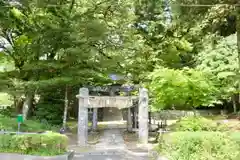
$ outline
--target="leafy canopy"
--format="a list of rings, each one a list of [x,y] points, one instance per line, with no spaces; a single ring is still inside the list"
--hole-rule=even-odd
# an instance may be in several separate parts
[[[153,99],[153,108],[157,110],[167,108],[178,107],[191,109],[189,108],[201,106],[206,106],[210,105],[214,103],[217,97],[218,90],[215,86],[214,81],[210,79],[212,75],[209,75],[203,72],[192,69],[185,68],[182,70],[165,68],[163,67],[159,67],[152,72],[149,77],[151,80],[149,84],[149,88],[150,88]]]
[[[236,34],[234,34],[227,37],[223,38],[220,39],[216,45],[206,44],[206,46],[202,52],[200,52],[196,58],[197,69],[202,71],[211,73],[216,76],[219,82],[219,86],[218,86],[222,93],[222,98],[227,99],[234,93],[237,93],[238,76],[237,76],[239,71],[238,62],[238,56],[237,47]]]

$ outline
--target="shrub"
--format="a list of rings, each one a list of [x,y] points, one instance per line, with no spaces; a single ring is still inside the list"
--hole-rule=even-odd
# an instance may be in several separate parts
[[[44,134],[37,134],[17,135],[12,135],[8,134],[0,135],[0,152],[11,153],[17,153],[35,155],[58,155],[63,153],[66,152],[67,144],[67,140],[68,140],[66,136],[56,133],[50,132],[48,132]]]
[[[56,131],[57,129],[57,128],[52,126],[41,123],[37,121],[30,120],[26,120],[22,125],[21,123],[21,131],[26,132],[40,132],[48,130],[52,130]],[[3,129],[9,131],[17,131],[18,127],[17,120],[17,118],[12,118],[0,115],[0,129]]]
[[[159,149],[160,153],[164,155],[170,160],[236,160],[240,158],[240,150],[239,146],[236,141],[233,140],[230,135],[227,135],[227,133],[215,132],[176,132],[174,133],[170,133],[164,136],[162,143],[159,145]]]
[[[225,127],[223,125],[219,125],[215,122],[212,120],[210,120],[200,116],[188,116],[190,117],[185,117],[181,118],[181,119],[171,126],[170,125],[171,130],[176,131],[210,131],[221,131],[225,130]]]

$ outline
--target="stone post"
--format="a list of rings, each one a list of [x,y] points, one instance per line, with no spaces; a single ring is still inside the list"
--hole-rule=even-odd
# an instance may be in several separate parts
[[[132,130],[132,120],[131,109],[129,105],[128,110],[128,114],[127,118],[128,116],[127,123],[127,129],[130,133]]]
[[[95,131],[97,130],[98,114],[98,108],[93,108],[93,117],[92,124],[93,122],[92,126],[92,130]]]
[[[135,114],[134,119],[135,117],[134,124],[134,128],[137,129],[138,127],[138,105],[137,107],[135,106],[134,110]]]
[[[79,93],[79,103],[78,120],[78,146],[85,146],[87,145],[88,133],[88,106],[89,96],[89,92],[88,88],[80,88]]]
[[[139,91],[139,111],[138,115],[139,121],[139,139],[140,143],[147,144],[148,142],[148,90],[145,88],[140,88]]]
[[[131,108],[130,107],[132,106],[128,106],[127,111],[127,131],[131,132],[132,130],[132,119]],[[129,92],[125,92],[124,95],[129,97],[129,95],[130,97]]]

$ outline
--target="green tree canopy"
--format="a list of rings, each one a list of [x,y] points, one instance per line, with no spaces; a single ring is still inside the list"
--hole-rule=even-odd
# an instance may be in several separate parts
[[[219,96],[219,92],[215,86],[215,82],[211,75],[203,72],[192,69],[186,68],[182,70],[170,69],[161,67],[154,70],[150,75],[151,80],[149,84],[150,91],[153,98],[153,108],[157,110],[162,109],[168,108],[177,109],[182,108],[191,109],[195,107],[202,106],[209,106],[214,104]]]

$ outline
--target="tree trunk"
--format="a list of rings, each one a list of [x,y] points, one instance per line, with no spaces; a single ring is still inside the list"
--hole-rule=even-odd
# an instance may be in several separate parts
[[[235,95],[233,95],[232,98],[233,108],[233,112],[236,113],[237,113],[237,106],[235,98]]]
[[[16,110],[16,114],[21,114],[22,112],[23,104],[23,100],[20,96],[20,98],[17,98],[15,95],[14,97],[14,106]]]
[[[65,93],[65,104],[64,109],[63,122],[63,128],[66,129],[67,116],[68,108],[68,87],[66,84]]]
[[[30,92],[28,92],[27,94],[26,92],[25,98],[22,109],[23,118],[25,121],[28,117],[29,113],[29,111],[32,109],[33,105],[34,94]]]

